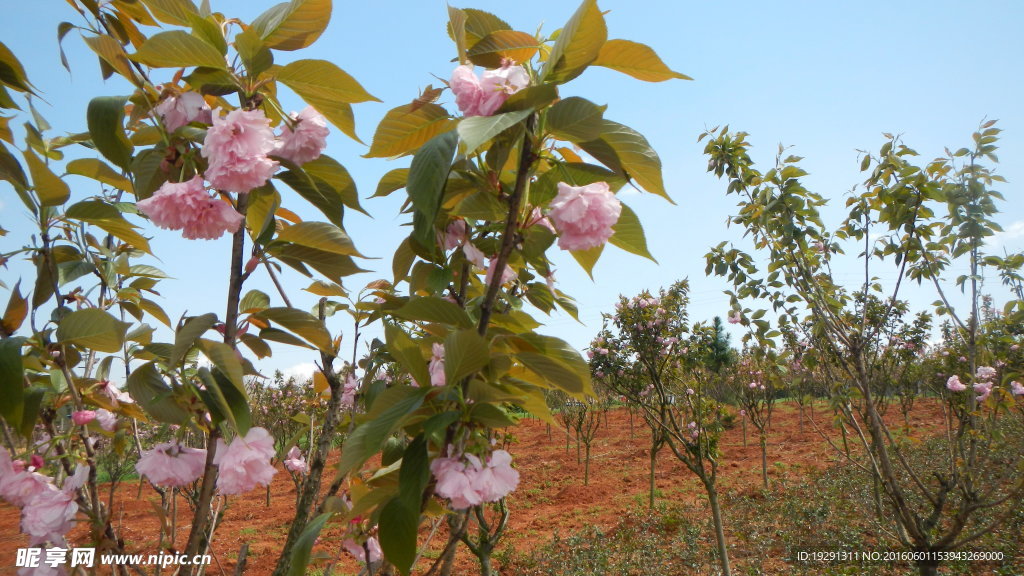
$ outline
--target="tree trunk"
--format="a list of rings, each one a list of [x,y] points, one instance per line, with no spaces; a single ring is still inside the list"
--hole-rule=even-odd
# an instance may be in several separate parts
[[[730,576],[731,573],[727,546],[724,533],[724,528],[716,488],[712,485],[705,483],[705,486],[711,507],[717,543],[722,571],[722,576]]]
[[[649,508],[653,510],[654,506],[654,502],[656,485],[655,479],[656,459],[658,449],[655,443],[652,443],[650,455],[649,486]]]
[[[491,557],[490,553],[489,552],[485,553],[482,553],[479,558],[481,572],[481,576],[491,576],[494,574],[492,566]]]
[[[761,461],[763,486],[766,491],[769,487],[767,468],[766,441],[766,435],[762,432],[760,435]]]
[[[589,476],[590,454],[590,445],[588,442],[585,449],[585,463],[584,465],[585,469],[584,484],[585,486],[589,485]]]

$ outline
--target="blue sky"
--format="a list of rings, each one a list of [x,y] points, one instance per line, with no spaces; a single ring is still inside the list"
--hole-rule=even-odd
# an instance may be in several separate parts
[[[1024,4],[1013,2],[693,2],[603,0],[610,37],[644,42],[655,48],[669,66],[696,79],[650,85],[605,69],[592,69],[566,86],[561,95],[579,95],[608,106],[605,116],[645,133],[663,160],[666,185],[677,205],[649,195],[630,194],[622,197],[641,216],[657,265],[609,247],[598,266],[592,283],[567,254],[557,254],[559,287],[578,298],[584,326],[561,314],[547,319],[545,330],[583,348],[600,326],[600,313],[610,311],[618,293],[630,295],[689,276],[692,290],[691,318],[698,320],[727,313],[724,281],[705,277],[703,257],[709,246],[738,235],[724,225],[735,203],[724,195],[724,185],[707,174],[699,134],[722,123],[751,133],[755,161],[772,163],[779,142],[805,158],[806,185],[832,199],[829,222],[838,222],[844,197],[861,179],[857,149],[878,150],[885,132],[898,133],[926,159],[967,144],[982,118],[996,118],[1004,131],[998,171],[1007,178],[1002,220],[1008,231],[995,242],[1014,251],[1024,245],[1024,206],[1017,191],[1024,176],[1024,110],[1019,60],[1024,51]],[[383,101],[355,106],[358,133],[368,144],[377,121],[392,107],[409,102],[424,87],[450,75],[454,48],[445,33],[446,4],[439,0],[391,0],[368,3],[337,3],[328,31],[311,49],[278,58],[324,58],[337,63]],[[85,131],[85,108],[91,96],[128,93],[124,84],[100,82],[94,56],[72,32],[64,42],[74,73],[70,75],[60,66],[55,37],[60,20],[76,21],[76,14],[63,2],[15,4],[6,8],[1,38],[22,59],[46,100],[37,106],[59,133]],[[146,225],[161,266],[174,278],[161,284],[164,306],[172,317],[211,311],[223,314],[229,241],[188,241]],[[353,292],[375,277],[390,277],[390,255],[405,233],[395,197],[362,201],[374,219],[351,212],[345,226],[363,253],[380,259],[362,264],[376,273],[351,278],[345,285]],[[463,5],[494,12],[522,31],[556,30],[578,6],[569,0],[480,1]],[[381,174],[409,162],[359,158],[367,149],[334,132],[327,151],[349,168],[364,198],[371,195]],[[0,240],[0,253],[16,248],[30,230],[26,215],[9,186],[0,182],[0,223],[12,233]],[[265,373],[310,364],[313,354],[281,345],[260,367]],[[248,21],[272,3],[210,0],[214,9]],[[286,280],[290,295],[303,307],[312,307],[316,298],[300,290],[309,282],[289,271]],[[8,286],[29,270],[14,261],[0,276]],[[837,268],[841,281],[859,281],[852,257]],[[907,292],[918,308],[936,299],[929,291]],[[94,194],[96,187],[84,179],[73,186],[76,196]],[[350,338],[350,326],[339,317],[330,326]],[[251,286],[274,294],[266,278],[255,278]],[[314,211],[299,209],[300,216],[316,218]],[[893,280],[892,272],[878,270],[883,280]],[[300,102],[286,97],[294,109]]]

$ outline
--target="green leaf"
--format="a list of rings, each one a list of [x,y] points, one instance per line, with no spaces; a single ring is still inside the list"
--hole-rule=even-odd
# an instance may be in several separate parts
[[[349,236],[340,228],[332,224],[324,222],[301,222],[287,227],[280,231],[276,241],[287,242],[316,249],[334,254],[352,256],[362,256],[355,247]]]
[[[577,97],[569,97],[559,101],[552,106],[547,115],[547,129],[558,138],[572,142],[584,142],[600,138],[604,129],[603,120],[603,114],[608,106],[599,106],[583,98]]]
[[[311,178],[322,195],[329,198],[337,197],[346,207],[356,210],[369,216],[360,204],[355,182],[345,167],[333,158],[322,154],[319,158],[306,163],[302,167]]]
[[[24,190],[30,187],[25,173],[16,157],[12,155],[5,145],[0,144],[0,180],[5,180],[11,183],[19,193]]]
[[[70,187],[59,177],[41,160],[29,150],[25,150],[23,153],[33,181],[33,187],[42,206],[58,206],[66,202],[70,196]]]
[[[247,314],[257,312],[270,307],[270,299],[268,295],[261,291],[253,289],[248,291],[241,299],[238,308],[240,313]]]
[[[506,130],[533,114],[533,109],[528,109],[489,116],[475,116],[462,119],[458,124],[457,131],[465,145],[467,154],[472,154],[482,145]]]
[[[4,43],[0,42],[0,83],[1,83],[21,92],[35,93],[27,77],[25,70],[20,62]]]
[[[519,351],[514,355],[522,364],[541,377],[550,385],[580,399],[594,395],[590,378],[589,364],[580,356],[579,352],[563,340],[553,337],[536,334],[523,334],[510,338],[509,342]]]
[[[62,318],[58,325],[56,333],[57,341],[66,344],[71,344],[97,351],[110,353],[119,352],[124,344],[126,331],[130,324],[118,320],[106,311],[95,308],[88,308],[74,311]]]
[[[68,174],[73,174],[87,177],[126,192],[133,193],[134,190],[130,180],[117,172],[107,164],[99,159],[91,158],[82,158],[69,161],[65,168]]]
[[[379,451],[385,440],[399,428],[406,416],[419,409],[430,387],[416,388],[405,386],[396,386],[385,390],[376,397],[365,420],[346,438],[338,468],[338,473],[344,475],[365,463],[369,458]]]
[[[129,56],[132,60],[154,68],[185,68],[190,67],[227,68],[227,63],[224,57],[216,48],[205,41],[180,30],[174,30],[159,33],[152,36],[142,44],[135,53]]]
[[[588,274],[593,281],[593,269],[603,251],[604,245],[600,245],[586,250],[578,250],[570,252],[573,257]]]
[[[296,60],[276,70],[276,79],[286,85],[304,99],[310,98],[341,102],[349,104],[380,100],[368,93],[354,78],[332,63],[325,60],[312,59]]]
[[[198,11],[195,5],[189,0],[141,0],[156,19],[164,23],[179,26],[185,26],[189,25],[189,15],[198,15]]]
[[[266,358],[272,356],[272,351],[269,345],[262,339],[256,336],[247,333],[239,336],[239,340],[255,354],[260,359]]]
[[[664,187],[661,161],[644,136],[628,127],[606,119],[601,138],[578,144],[582,149],[614,171],[634,180],[645,190],[663,197],[672,202]]]
[[[127,170],[131,167],[131,159],[133,148],[125,133],[123,126],[125,111],[124,107],[127,97],[118,97],[100,97],[90,100],[87,111],[87,122],[90,135],[95,146],[103,156],[122,169]]]
[[[396,497],[386,504],[381,511],[379,523],[380,545],[385,556],[403,575],[408,576],[416,556],[417,544],[417,533],[420,514],[418,506],[412,507],[403,502],[401,498]]]
[[[168,365],[172,367],[176,367],[181,363],[197,340],[217,323],[217,316],[211,312],[203,315],[188,318],[176,332],[174,346],[171,354],[168,360]]]
[[[163,379],[153,362],[149,362],[137,368],[128,376],[126,383],[126,389],[131,396],[143,409],[149,415],[161,422],[176,425],[184,425],[189,419],[189,413],[176,402],[172,390]]]
[[[608,242],[626,251],[649,259],[657,262],[649,252],[644,232],[640,221],[635,212],[623,203],[619,220],[613,227],[613,234]]]
[[[469,60],[477,65],[492,69],[501,67],[504,60],[511,60],[517,63],[528,62],[539,50],[540,44],[534,36],[526,33],[512,30],[498,30],[489,34],[473,45],[467,52]]]
[[[20,292],[20,279],[11,291],[6,309],[0,322],[0,332],[6,336],[12,335],[19,329],[27,315],[28,311],[28,302]]]
[[[331,18],[332,6],[331,0],[291,0],[293,1],[275,5],[259,16],[252,22],[251,27],[257,31],[269,47],[285,51],[292,51],[307,47],[317,40],[326,28]]]
[[[330,354],[335,352],[331,337],[322,321],[305,311],[286,307],[274,307],[265,309],[253,315],[277,323],[305,340],[319,349]]]
[[[510,25],[506,22],[493,14],[481,10],[468,8],[461,10],[466,17],[464,27],[467,45],[471,47],[488,35],[498,30],[507,30],[511,29]],[[448,30],[450,36],[453,30]]]
[[[243,389],[243,370],[242,365],[233,348],[225,343],[202,338],[198,342],[200,348],[203,353],[228,381],[238,389]]]
[[[396,107],[388,112],[377,127],[369,152],[363,156],[369,158],[384,158],[400,156],[416,150],[439,134],[452,130],[457,125],[444,108],[432,103],[426,103],[414,109],[411,104]]]
[[[219,371],[212,372],[205,367],[200,367],[197,372],[205,387],[201,394],[215,422],[226,419],[239,434],[244,436],[248,431],[251,425],[251,415],[244,391],[237,388]]]
[[[387,349],[393,358],[399,362],[402,366],[420,386],[427,387],[430,381],[430,375],[427,367],[427,363],[421,353],[419,345],[404,331],[396,326],[388,325],[385,329],[385,337]]]
[[[408,273],[416,256],[409,238],[405,238],[396,250],[393,258],[392,269],[394,279],[392,284],[397,284],[408,277]]]
[[[196,67],[190,74],[183,77],[192,88],[205,95],[211,95],[222,96],[234,93],[239,91],[238,83],[234,76],[226,70],[217,68]]]
[[[607,38],[607,30],[603,16],[595,0],[585,0],[561,30],[545,65],[542,80],[551,83],[564,83],[580,75],[598,56]]]
[[[481,369],[490,362],[490,351],[486,340],[473,329],[466,329],[449,334],[445,341],[445,371],[446,381],[451,384],[458,383],[464,378],[473,374]]]
[[[309,277],[307,265],[313,268],[335,283],[341,283],[343,277],[366,271],[358,266],[351,257],[294,244],[276,244],[267,249],[277,258]]]
[[[249,76],[254,77],[267,70],[274,64],[273,53],[263,43],[257,31],[251,27],[235,36],[234,44],[240,58]]]
[[[671,70],[649,46],[631,41],[618,39],[614,39],[606,41],[592,65],[606,67],[626,74],[642,81],[655,82],[660,82],[673,79],[693,80],[688,76]]]
[[[448,4],[448,8],[449,21],[447,26],[449,35],[456,43],[457,55],[456,61],[461,64],[466,61],[466,28],[467,14],[463,11]]]
[[[21,350],[24,338],[5,338],[0,340],[0,414],[6,422],[16,429],[20,428],[24,402],[24,370]]]
[[[325,512],[315,517],[304,529],[301,534],[295,542],[291,552],[291,562],[289,572],[289,576],[306,576],[307,570],[313,547],[327,521],[334,514],[331,512]]]
[[[86,44],[100,59],[101,64],[106,64],[113,70],[128,79],[133,79],[136,77],[133,71],[127,54],[121,44],[112,37],[104,35],[98,36],[85,36],[83,39]]]
[[[422,216],[419,220],[414,220],[414,228],[413,237],[423,245],[429,247],[434,245],[434,223],[441,205],[445,186],[458,143],[457,135],[451,131],[437,136],[425,144],[415,155],[410,166],[409,178],[406,188],[410,199],[416,212]]]
[[[558,87],[552,84],[543,84],[528,87],[513,94],[507,99],[497,111],[497,113],[503,113],[521,110],[541,110],[557,100],[559,96]]]
[[[466,311],[455,304],[441,298],[433,297],[413,297],[401,308],[395,311],[394,315],[403,319],[415,321],[432,322],[468,328],[474,326]]]
[[[409,168],[398,168],[390,171],[383,176],[379,182],[376,191],[371,197],[385,197],[398,190],[405,188],[408,178]]]
[[[100,200],[86,200],[75,204],[69,207],[65,214],[67,218],[77,220],[95,225],[108,233],[140,250],[150,253],[150,247],[147,240],[136,231],[137,227],[126,220],[118,209]]]

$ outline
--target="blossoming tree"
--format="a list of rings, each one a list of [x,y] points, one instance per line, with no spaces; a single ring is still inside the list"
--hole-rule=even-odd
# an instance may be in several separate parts
[[[984,163],[994,161],[999,130],[987,121],[974,135],[973,148],[962,148],[920,166],[912,162],[917,153],[892,136],[875,155],[865,154],[860,168],[867,173],[863,191],[847,200],[848,216],[833,232],[824,225],[819,210],[826,200],[802,186],[798,156],[784,157],[781,146],[775,166],[764,172],[755,169],[748,152],[747,134],[716,130],[706,133],[710,171],[729,180],[729,193],[740,197],[738,214],[731,221],[742,227],[769,264],[765,274],[750,255],[724,242],[707,253],[707,271],[732,281],[731,299],[738,310],[742,299],[766,301],[784,328],[808,328],[804,336],[822,352],[821,362],[831,364],[833,404],[863,450],[846,455],[876,481],[893,540],[921,554],[916,564],[922,575],[937,574],[940,552],[963,547],[1000,525],[1021,502],[1024,480],[1019,474],[993,481],[993,457],[1004,445],[1000,424],[1020,400],[1013,375],[995,369],[997,347],[990,347],[980,331],[983,272],[988,268],[1019,287],[1021,258],[986,258],[982,242],[999,228],[993,219],[1000,194],[990,188],[1003,180]],[[946,416],[944,456],[919,466],[907,458],[907,444],[882,417],[887,401],[882,392],[885,356],[879,353],[894,345],[887,328],[902,285],[907,282],[930,284],[936,289],[935,313],[950,318],[950,334],[964,352],[941,397]],[[857,291],[848,291],[834,281],[829,268],[842,240],[862,243],[864,278]],[[966,312],[950,301],[944,276],[956,262],[963,262],[971,272],[952,281],[966,292]],[[892,263],[899,278],[888,294],[872,276],[879,266]],[[752,339],[768,345],[781,334],[761,318],[753,323]],[[1004,313],[1019,322],[1024,306],[1020,291],[1012,291]]]
[[[412,232],[393,257],[393,278],[372,282],[352,303],[356,332],[373,321],[383,325],[384,340],[372,343],[367,358],[345,362],[331,317],[361,254],[343,228],[345,210],[363,210],[348,170],[323,150],[331,126],[355,139],[353,105],[376,99],[354,79],[329,61],[299,58],[279,65],[278,56],[307,48],[325,31],[332,8],[330,0],[295,0],[274,6],[248,24],[189,1],[98,2],[70,1],[82,22],[60,25],[59,38],[76,29],[99,58],[104,76],[120,76],[133,92],[127,97],[99,97],[88,103],[87,133],[47,139],[43,120],[30,120],[22,160],[0,143],[0,177],[12,185],[40,231],[21,251],[37,268],[26,297],[15,283],[0,333],[0,408],[6,434],[0,456],[0,496],[22,508],[22,527],[34,544],[62,542],[80,510],[87,517],[97,546],[122,551],[109,510],[98,492],[95,452],[140,426],[166,425],[174,437],[140,452],[138,470],[154,488],[184,495],[194,511],[183,552],[192,556],[208,548],[225,498],[269,484],[280,461],[299,483],[296,511],[274,574],[303,573],[320,530],[330,521],[344,526],[345,536],[334,547],[354,555],[372,573],[388,563],[407,575],[418,557],[417,528],[426,517],[449,516],[449,539],[431,572],[450,573],[457,544],[469,542],[487,574],[492,543],[464,538],[473,520],[486,529],[481,508],[502,501],[519,483],[511,453],[495,445],[496,431],[515,422],[509,404],[550,420],[543,392],[554,388],[580,399],[592,393],[587,363],[565,341],[536,333],[537,323],[523,308],[577,313],[571,297],[555,287],[548,252],[556,242],[590,272],[607,244],[649,257],[639,220],[615,193],[627,184],[668,199],[657,155],[642,134],[604,117],[605,108],[581,97],[559,97],[559,87],[597,65],[649,82],[682,78],[644,44],[611,38],[595,0],[585,0],[564,27],[548,35],[519,32],[494,15],[474,9],[448,9],[457,65],[445,89],[432,89],[384,116],[368,149],[367,157],[412,157],[411,165],[391,171],[378,185],[377,196],[405,189]],[[330,397],[307,452],[255,425],[244,380],[279,345],[306,347],[318,360],[313,384]],[[226,309],[174,320],[156,299],[163,274],[150,264],[146,222],[231,254],[223,274]],[[23,66],[0,44],[5,92],[34,93]],[[313,314],[294,306],[280,275],[309,277],[308,291],[322,298]],[[69,174],[97,180],[103,192],[80,201],[64,180]],[[326,461],[341,431],[347,434],[334,478],[325,483]],[[253,274],[266,275],[277,289],[275,295],[244,287]],[[288,113],[277,96],[290,90],[309,107]],[[323,221],[302,220],[289,207],[303,202],[317,209]],[[79,144],[90,152],[60,168],[63,148]],[[125,391],[114,383],[114,364],[124,369]],[[455,109],[437,103],[446,91],[454,97]],[[48,465],[35,451],[43,433]]]

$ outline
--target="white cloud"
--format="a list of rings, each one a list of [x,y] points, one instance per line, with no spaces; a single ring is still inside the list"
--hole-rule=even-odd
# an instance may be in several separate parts
[[[1017,220],[1004,227],[1002,232],[997,232],[986,240],[985,244],[990,249],[1000,249],[1005,247],[1011,251],[1019,245],[1018,240],[1024,237],[1024,220]]]
[[[315,364],[311,362],[304,362],[288,367],[282,371],[285,381],[293,377],[297,380],[301,381],[312,377],[312,375],[317,368]]]

